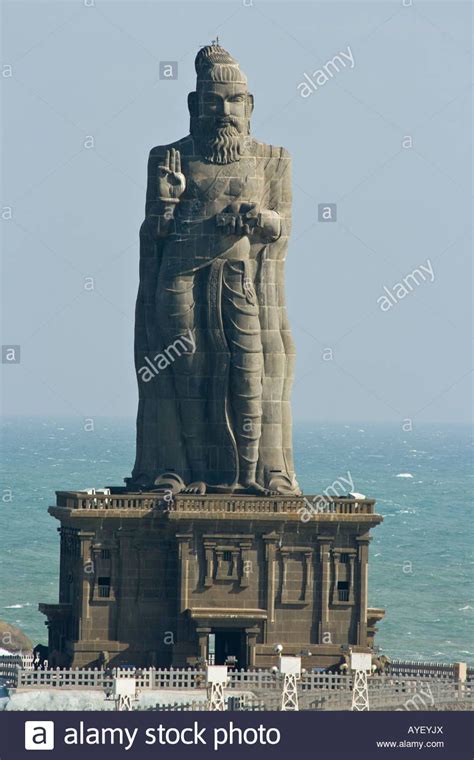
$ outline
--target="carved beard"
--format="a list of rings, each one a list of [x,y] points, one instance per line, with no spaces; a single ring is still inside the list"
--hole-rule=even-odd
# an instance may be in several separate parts
[[[196,142],[200,152],[204,159],[212,163],[221,164],[227,164],[232,162],[239,161],[243,151],[245,136],[240,132],[238,128],[231,123],[220,127],[214,128],[212,132],[206,131],[203,129],[199,119],[193,119],[191,125],[191,133]]]

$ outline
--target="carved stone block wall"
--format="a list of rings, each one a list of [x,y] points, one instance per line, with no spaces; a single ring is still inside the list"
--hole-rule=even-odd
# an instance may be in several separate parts
[[[50,637],[58,662],[81,666],[98,664],[105,651],[114,664],[181,666],[195,663],[206,649],[209,634],[225,630],[241,632],[246,658],[260,668],[274,665],[274,645],[280,642],[288,653],[311,652],[309,665],[336,663],[344,646],[367,647],[367,583],[369,528],[381,521],[377,514],[349,514],[345,504],[341,517],[334,512],[318,515],[306,524],[298,518],[299,500],[225,498],[204,500],[202,509],[196,498],[179,502],[174,511],[152,512],[149,507],[139,516],[130,506],[125,510],[92,510],[86,515],[65,507],[51,508],[61,521],[61,563],[60,604],[42,606],[49,619]]]

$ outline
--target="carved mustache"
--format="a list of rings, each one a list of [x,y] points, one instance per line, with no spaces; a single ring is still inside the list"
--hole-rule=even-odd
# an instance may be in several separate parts
[[[215,117],[212,119],[212,123],[215,128],[218,129],[229,127],[234,127],[232,128],[238,129],[239,123],[238,121],[231,117],[223,116]]]

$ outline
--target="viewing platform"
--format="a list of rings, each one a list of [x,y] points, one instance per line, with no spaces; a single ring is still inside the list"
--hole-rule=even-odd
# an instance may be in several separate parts
[[[298,497],[273,496],[269,497],[232,494],[208,494],[201,496],[181,494],[171,499],[155,492],[117,493],[112,488],[109,493],[89,493],[85,491],[56,491],[56,505],[50,508],[50,513],[55,514],[58,508],[78,512],[102,511],[128,513],[143,513],[167,514],[172,520],[174,516],[192,516],[217,514],[222,516],[226,514],[252,516],[262,515],[283,516],[287,519],[300,519],[305,522],[311,519],[326,519],[332,516],[375,516],[375,499],[316,496]]]

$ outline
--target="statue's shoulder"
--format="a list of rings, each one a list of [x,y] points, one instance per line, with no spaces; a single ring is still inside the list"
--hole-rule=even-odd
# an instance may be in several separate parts
[[[173,148],[180,151],[184,155],[191,154],[193,151],[193,141],[190,135],[188,135],[180,139],[165,145],[159,145],[152,148],[150,152],[150,159],[158,160],[164,158],[166,154],[166,152]]]
[[[291,156],[289,152],[285,147],[277,146],[258,141],[253,138],[252,140],[251,149],[254,155],[260,158],[273,158],[278,160],[281,159],[291,160]]]

